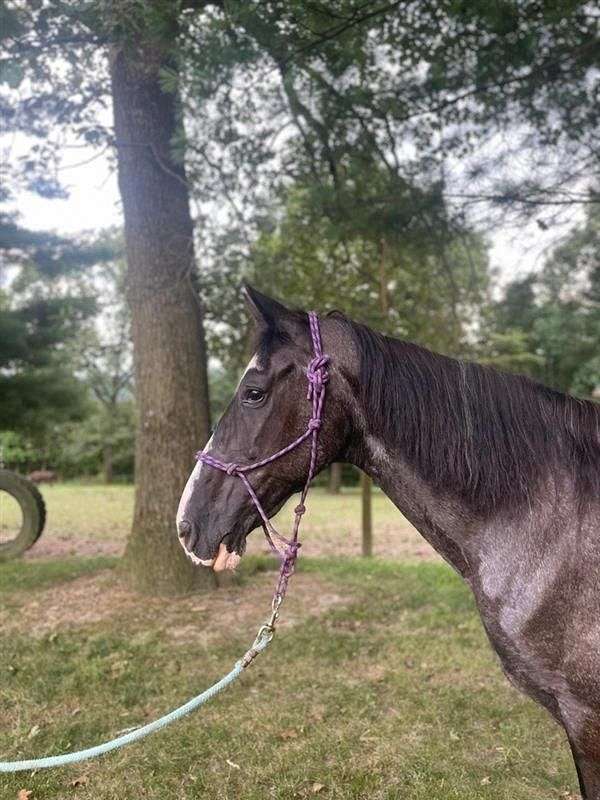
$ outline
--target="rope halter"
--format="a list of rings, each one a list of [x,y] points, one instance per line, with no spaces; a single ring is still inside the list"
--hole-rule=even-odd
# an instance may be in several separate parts
[[[274,614],[281,603],[286,592],[289,579],[294,571],[299,548],[298,533],[301,519],[306,510],[305,502],[316,468],[318,437],[323,421],[323,410],[329,374],[327,367],[329,356],[323,353],[318,315],[311,311],[308,315],[309,325],[314,355],[305,369],[308,383],[307,398],[312,404],[312,412],[305,431],[294,441],[270,456],[248,465],[240,465],[233,462],[224,462],[200,451],[196,457],[199,461],[232,477],[239,478],[243,483],[261,518],[264,532],[270,547],[281,559],[279,578],[273,598]],[[273,462],[300,446],[307,438],[311,438],[310,460],[305,483],[301,495],[300,503],[296,506],[292,537],[288,539],[283,536],[273,527],[248,478],[247,473]],[[278,540],[284,547],[276,547],[273,538]]]

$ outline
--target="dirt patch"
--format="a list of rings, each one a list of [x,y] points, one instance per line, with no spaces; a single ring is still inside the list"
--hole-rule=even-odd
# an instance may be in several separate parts
[[[95,556],[102,555],[117,556],[121,555],[124,549],[125,543],[122,539],[109,540],[89,539],[66,535],[57,535],[47,536],[43,535],[38,541],[24,556],[27,560],[42,558],[62,558],[74,556]]]
[[[272,590],[276,580],[276,572],[254,574],[245,585],[222,588],[213,593],[182,598],[150,598],[131,592],[111,571],[107,570],[91,576],[85,576],[40,592],[20,605],[17,613],[0,608],[0,627],[6,632],[25,632],[32,637],[41,637],[62,629],[76,628],[118,619],[120,624],[144,625],[145,621],[151,622],[153,627],[160,626],[171,642],[184,644],[190,641],[208,643],[223,636],[224,632],[239,633],[248,631],[252,634],[263,619],[268,616]],[[312,574],[300,574],[293,577],[293,590],[287,598],[280,628],[291,627],[312,616],[321,616],[333,607],[346,604],[351,599],[332,592],[327,582]]]

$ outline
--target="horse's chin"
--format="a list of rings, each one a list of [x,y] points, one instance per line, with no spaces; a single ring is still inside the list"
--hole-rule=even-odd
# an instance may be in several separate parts
[[[194,565],[211,568],[216,572],[228,570],[232,571],[236,569],[246,548],[246,535],[238,530],[224,535],[219,544],[216,554],[209,558],[202,558],[199,553],[193,551],[199,548],[197,535],[189,542],[189,534],[186,529],[185,534],[179,533],[179,540],[187,556]],[[195,549],[189,549],[188,544],[193,544]]]
[[[242,537],[237,537],[237,541],[230,533],[221,540],[216,556],[210,559],[202,559],[197,556],[193,559],[195,564],[200,564],[205,567],[211,568],[216,572],[221,572],[226,570],[233,571],[237,568],[241,560],[242,555],[245,549],[245,539]]]

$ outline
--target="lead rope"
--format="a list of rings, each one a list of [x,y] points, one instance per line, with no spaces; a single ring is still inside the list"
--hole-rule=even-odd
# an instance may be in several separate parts
[[[259,629],[253,643],[241,659],[237,661],[231,671],[210,687],[184,704],[155,721],[96,746],[66,754],[27,760],[0,762],[0,773],[12,773],[21,771],[45,769],[76,763],[100,756],[142,739],[190,713],[206,703],[232,683],[247,669],[256,657],[268,647],[274,636],[281,606],[286,594],[290,578],[293,574],[300,544],[298,537],[301,520],[306,510],[305,502],[316,468],[318,433],[322,423],[322,417],[328,373],[326,367],[329,357],[323,354],[317,313],[309,312],[309,323],[314,355],[307,368],[308,390],[307,399],[312,401],[312,415],[305,432],[289,445],[268,458],[250,465],[227,464],[202,453],[198,454],[197,458],[210,466],[240,478],[244,484],[260,515],[267,540],[272,550],[280,556],[281,562],[277,581],[271,604],[270,617]],[[311,440],[310,462],[306,480],[299,503],[296,507],[292,535],[289,540],[282,536],[270,522],[245,473],[270,463],[297,447],[310,436]],[[283,552],[278,549],[273,541],[273,536],[284,545]]]
[[[120,736],[93,747],[61,755],[50,756],[27,760],[0,762],[0,773],[14,773],[22,771],[37,770],[68,765],[95,758],[138,741],[180,719],[206,703],[236,680],[258,655],[266,649],[272,640],[275,630],[277,615],[272,613],[268,622],[261,626],[251,647],[235,664],[232,670],[210,687],[183,705],[154,721]]]

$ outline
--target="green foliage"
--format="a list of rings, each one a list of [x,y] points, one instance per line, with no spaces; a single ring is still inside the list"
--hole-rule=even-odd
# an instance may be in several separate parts
[[[61,366],[33,370],[25,369],[14,375],[0,375],[0,392],[2,415],[2,425],[4,429],[25,431],[33,438],[41,438],[48,428],[67,419],[82,418],[85,413],[85,395],[82,386]]]
[[[494,307],[490,330],[483,349],[483,358],[498,366],[518,369],[562,390],[589,397],[600,387],[599,361],[600,343],[600,208],[591,205],[583,224],[576,226],[547,259],[540,272],[508,286],[503,300]],[[498,349],[498,342],[504,343],[504,352]]]
[[[0,245],[6,266],[19,267],[27,271],[27,275],[37,275],[41,279],[50,279],[79,272],[83,269],[113,257],[114,249],[111,242],[100,239],[92,242],[70,239],[48,231],[31,230],[21,226],[14,214],[0,212]]]
[[[369,210],[350,215],[327,212],[325,205],[335,199],[333,191],[317,200],[311,187],[295,186],[286,193],[284,207],[261,225],[261,231],[247,258],[234,250],[225,248],[229,255],[210,276],[207,305],[219,326],[210,344],[226,363],[240,366],[245,356],[246,331],[238,326],[243,304],[235,279],[241,272],[246,279],[294,306],[325,310],[339,308],[351,316],[391,334],[414,340],[443,352],[456,354],[463,351],[467,329],[477,315],[488,285],[486,242],[466,231],[436,235],[426,230],[406,232],[400,220],[408,212],[405,200],[397,199],[397,205],[390,204],[385,220],[372,215]],[[229,323],[227,335],[223,334],[223,322]]]
[[[21,132],[30,137],[30,147],[27,153],[2,166],[5,179],[10,178],[11,189],[24,189],[48,197],[64,197],[67,193],[59,181],[57,169],[64,134],[67,130],[86,143],[106,145],[109,133],[97,120],[108,91],[108,72],[104,58],[99,57],[98,48],[102,46],[104,34],[102,20],[104,4],[92,3],[71,3],[53,0],[51,2],[3,3],[0,24],[0,45],[2,52],[0,79],[0,103],[3,111],[4,131],[8,133]]]
[[[9,270],[9,290],[0,295],[0,389],[5,463],[26,472],[41,466],[53,467],[64,477],[99,474],[103,470],[120,478],[133,479],[135,421],[131,392],[131,351],[128,310],[124,302],[124,265],[121,258],[121,240],[112,232],[103,233],[92,243],[66,240],[51,233],[28,231],[11,221],[2,227],[1,247]]]
[[[0,432],[0,448],[5,466],[24,474],[42,467],[47,467],[57,471],[62,479],[85,477],[97,478],[105,469],[106,449],[110,448],[113,475],[113,479],[123,481],[133,481],[136,424],[134,403],[130,400],[119,402],[109,411],[99,402],[88,399],[85,405],[85,414],[81,420],[49,424],[43,430],[29,431],[18,433],[11,431]]]
[[[10,303],[6,292],[0,292],[0,397],[3,429],[26,431],[33,435],[41,434],[48,426],[67,419],[80,417],[84,412],[84,394],[81,386],[65,363],[61,347],[74,336],[84,318],[93,312],[93,303],[89,298],[59,297],[41,297],[30,294],[25,288],[20,297],[13,297]]]
[[[588,3],[525,2],[521,3],[419,3],[407,8],[397,4],[371,8],[348,0],[311,6],[297,0],[255,5],[234,1],[192,19],[190,35],[183,37],[181,58],[187,67],[184,99],[189,108],[192,134],[184,144],[200,204],[211,198],[230,207],[232,224],[247,225],[250,202],[272,197],[273,188],[310,177],[317,186],[335,186],[341,206],[352,195],[370,207],[373,215],[385,219],[390,196],[402,192],[413,196],[413,224],[424,224],[427,214],[436,229],[437,219],[420,200],[436,189],[452,198],[454,216],[460,217],[475,204],[495,202],[503,213],[517,207],[519,216],[539,212],[540,206],[582,201],[595,196],[593,188],[574,184],[576,174],[597,173],[598,85],[598,19]],[[375,179],[366,193],[356,180],[356,172]],[[515,150],[526,167],[515,178]]]
[[[211,404],[211,419],[217,420],[221,417],[235,392],[237,384],[236,370],[226,369],[222,362],[209,365],[210,400]]]
[[[530,351],[533,347],[530,336],[518,328],[509,328],[503,331],[492,331],[487,335],[485,350],[479,354],[479,361],[501,370],[526,374],[534,374],[543,368],[544,360],[542,356]]]
[[[41,440],[55,426],[69,420],[81,419],[86,411],[85,390],[75,374],[68,347],[79,334],[86,321],[96,312],[95,298],[88,293],[76,291],[72,281],[91,265],[109,256],[111,251],[103,242],[99,244],[67,240],[52,233],[26,230],[5,214],[0,219],[0,252],[4,265],[4,287],[0,289],[0,392],[3,430],[25,432],[30,440]]]
[[[130,400],[119,402],[109,408],[98,402],[93,404],[91,413],[81,422],[66,424],[56,431],[53,438],[54,444],[54,456],[51,462],[63,478],[68,478],[88,476],[93,477],[100,475],[104,469],[107,448],[110,448],[113,475],[112,479],[133,481],[136,424],[134,403]]]
[[[452,195],[456,207],[492,200],[504,209],[517,204],[520,214],[539,211],[539,205],[578,202],[593,196],[592,189],[575,182],[598,169],[598,26],[594,6],[584,0],[558,4],[553,0],[496,3],[435,1],[430,3],[366,5],[360,0],[308,5],[300,0],[248,4],[244,2],[211,3],[128,0],[122,3],[67,3],[53,0],[43,3],[10,3],[3,6],[1,99],[8,130],[25,132],[37,141],[13,172],[16,180],[43,193],[61,192],[51,166],[61,145],[57,130],[68,130],[87,143],[108,145],[111,134],[98,123],[99,111],[110,95],[108,67],[110,48],[126,41],[132,53],[140,41],[151,41],[157,51],[168,49],[162,84],[169,90],[180,92],[188,118],[188,139],[181,130],[177,143],[201,205],[211,200],[228,207],[239,225],[247,224],[248,198],[269,198],[273,188],[311,173],[316,183],[331,182],[343,193],[351,188],[357,163],[362,174],[381,169],[388,177],[367,200],[384,216],[389,190],[413,192],[415,217],[420,217],[419,190],[428,194],[433,184]],[[515,143],[526,167],[515,179]],[[210,221],[212,209],[204,207],[203,216]]]
[[[300,306],[339,307],[376,326],[451,353],[469,352],[466,331],[477,326],[488,281],[483,242],[472,233],[474,224],[490,226],[510,212],[521,220],[540,209],[597,197],[592,185],[570,192],[570,176],[582,169],[597,172],[597,89],[598,37],[594,15],[585,4],[528,3],[503,5],[451,3],[417,4],[408,15],[396,6],[368,10],[349,2],[321,5],[277,2],[255,6],[230,2],[221,10],[211,8],[191,23],[192,36],[183,37],[181,58],[187,69],[182,95],[189,122],[188,137],[178,142],[199,208],[204,300],[211,320],[230,323],[209,338],[214,354],[242,363],[247,332],[239,328],[241,308],[236,292],[241,275]],[[523,335],[520,341],[495,341],[486,356],[494,362],[519,369],[534,369],[540,360]],[[515,150],[527,168],[515,179]],[[520,318],[497,333],[524,324]],[[498,209],[490,223],[489,203]],[[479,214],[479,203],[485,203],[485,220]]]
[[[102,459],[105,479],[109,483],[114,474],[131,479],[133,474],[135,422],[133,404],[131,400],[133,389],[133,371],[129,308],[125,300],[125,287],[126,266],[124,261],[122,236],[116,231],[105,231],[98,237],[97,244],[113,256],[110,260],[99,263],[79,275],[77,281],[77,291],[95,297],[97,314],[82,326],[68,347],[68,357],[93,401],[93,411],[81,425],[67,426],[64,452],[60,457],[64,475],[99,474]]]
[[[33,462],[34,455],[30,444],[24,435],[11,431],[0,431],[0,461],[3,467],[11,469],[23,473],[29,472],[29,465]]]

